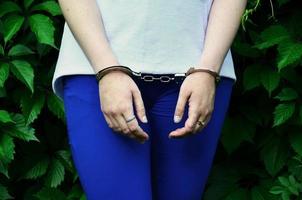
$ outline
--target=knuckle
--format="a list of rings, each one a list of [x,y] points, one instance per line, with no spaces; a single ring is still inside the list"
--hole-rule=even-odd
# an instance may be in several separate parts
[[[129,125],[129,128],[131,132],[136,131],[138,127],[137,126],[136,124],[133,124]]]
[[[129,133],[129,129],[128,128],[124,128],[122,131],[124,132],[122,133],[128,134]]]
[[[121,112],[121,108],[119,107],[115,107],[113,110],[113,114],[116,115],[120,113]]]
[[[142,114],[145,113],[145,110],[143,106],[139,106],[137,109],[137,112]]]
[[[182,99],[186,98],[186,92],[184,91],[179,93],[179,97]]]
[[[110,108],[106,110],[107,114],[109,115],[113,115],[114,114],[114,110],[111,108]]]
[[[118,115],[119,113],[119,108],[114,108],[116,109],[111,110],[111,114],[114,116]]]
[[[196,112],[197,116],[202,116],[206,115],[207,111],[206,109],[198,109]]]
[[[185,110],[183,108],[179,107],[176,108],[176,113],[181,113]]]
[[[120,112],[124,112],[128,110],[128,106],[123,105],[119,107],[118,111]]]
[[[133,108],[130,106],[125,106],[124,109],[124,111],[129,111]]]
[[[211,113],[212,112],[210,108],[207,108],[204,110],[204,114],[207,115]]]
[[[108,109],[102,108],[101,107],[102,112],[107,115],[110,114]]]
[[[189,130],[190,132],[194,130],[194,125],[190,124],[189,124],[187,128],[188,128],[188,132]]]
[[[123,112],[123,110],[124,112],[123,107],[117,107],[115,110],[115,114],[118,114]]]
[[[141,94],[140,90],[136,88],[136,89],[133,90],[133,93],[136,95],[140,95]]]

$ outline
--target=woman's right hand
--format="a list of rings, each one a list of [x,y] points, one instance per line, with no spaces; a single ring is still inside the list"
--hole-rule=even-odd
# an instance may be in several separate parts
[[[137,114],[141,121],[146,123],[148,121],[144,121],[145,114],[145,110],[143,101],[141,96],[141,92],[134,81],[129,75],[122,71],[114,70],[103,76],[99,83],[99,92],[101,109],[103,113],[108,125],[116,132],[125,134],[125,135],[135,139],[142,143],[149,138],[147,133],[140,127],[136,118],[127,123],[126,120],[131,118],[134,116],[133,101],[134,100],[135,109]]]

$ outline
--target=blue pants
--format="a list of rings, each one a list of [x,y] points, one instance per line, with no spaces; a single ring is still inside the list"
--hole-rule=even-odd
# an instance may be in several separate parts
[[[66,115],[68,137],[73,160],[82,186],[88,200],[201,200],[218,143],[222,127],[228,107],[234,80],[223,76],[221,82],[217,85],[214,109],[211,119],[205,128],[195,135],[178,139],[169,139],[168,134],[173,130],[183,127],[188,115],[188,103],[182,119],[179,123],[172,122],[179,91],[180,85],[173,82],[166,83],[156,82],[145,82],[141,80],[135,79],[141,92],[145,107],[148,123],[143,123],[138,119],[139,124],[150,137],[143,145],[133,139],[113,131],[107,124],[100,108],[99,93],[98,85],[94,75],[69,75],[64,77],[64,103]]]

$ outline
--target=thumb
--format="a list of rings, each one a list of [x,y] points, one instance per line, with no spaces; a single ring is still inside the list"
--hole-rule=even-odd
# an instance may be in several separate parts
[[[134,99],[135,109],[140,120],[141,121],[145,123],[149,122],[147,121],[145,109],[143,101],[141,94],[142,93],[138,90],[140,89],[136,89],[132,91],[133,99]]]
[[[187,94],[180,89],[180,90],[177,102],[175,111],[174,116],[174,122],[177,123],[181,121],[181,119],[183,116],[184,111],[186,102],[188,98],[188,94]]]

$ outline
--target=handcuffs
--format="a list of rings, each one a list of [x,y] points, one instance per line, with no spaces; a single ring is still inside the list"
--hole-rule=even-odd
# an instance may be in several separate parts
[[[137,79],[142,80],[146,82],[151,82],[155,80],[159,80],[161,82],[167,82],[174,81],[178,84],[184,80],[188,75],[195,72],[199,72],[199,71],[208,73],[214,77],[216,85],[220,80],[220,76],[217,72],[207,69],[203,69],[191,67],[188,69],[186,73],[175,73],[161,74],[149,73],[137,72],[130,69],[129,67],[121,65],[113,65],[115,66],[110,66],[105,68],[101,70],[96,73],[96,78],[98,82],[108,73],[113,70],[117,70],[122,71],[128,74],[129,76],[139,78]]]

